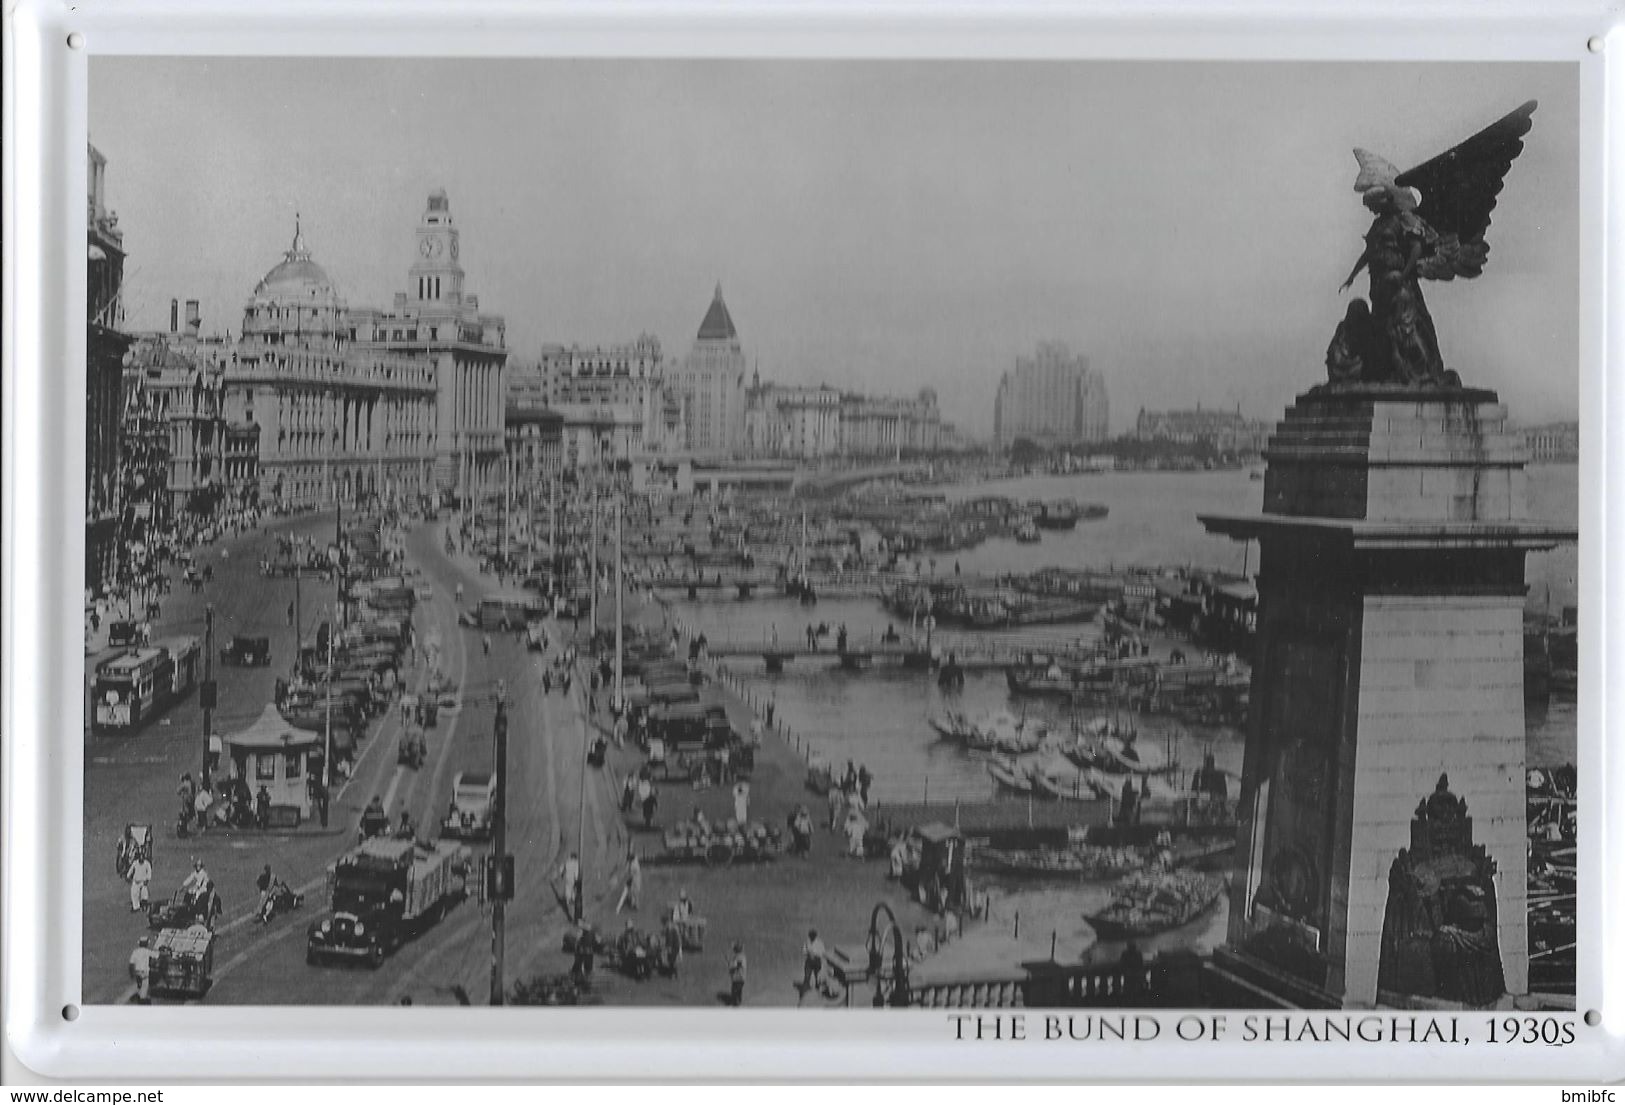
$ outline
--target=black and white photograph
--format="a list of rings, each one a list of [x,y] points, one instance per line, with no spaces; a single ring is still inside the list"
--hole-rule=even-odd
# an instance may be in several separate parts
[[[1579,687],[1582,366],[1581,76],[1573,62],[147,56],[89,58],[83,629],[82,1003],[86,1006],[521,1006],[973,1010],[1576,1011],[1582,792]]]

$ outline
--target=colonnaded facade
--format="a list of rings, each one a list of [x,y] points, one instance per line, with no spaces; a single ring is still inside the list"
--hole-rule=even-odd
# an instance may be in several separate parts
[[[259,282],[244,308],[242,332],[226,376],[227,421],[259,426],[260,502],[292,509],[371,497],[405,497],[494,486],[501,480],[506,326],[500,316],[480,314],[477,297],[464,293],[459,240],[444,190],[432,193],[415,233],[417,259],[408,272],[409,291],[396,294],[391,309],[350,308],[311,253],[296,222],[293,242],[283,259]]]

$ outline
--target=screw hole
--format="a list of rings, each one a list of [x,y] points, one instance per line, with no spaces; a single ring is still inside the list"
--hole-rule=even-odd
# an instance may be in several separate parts
[[[69,48],[77,50],[82,48],[84,40],[82,33],[77,31],[70,33],[67,37],[67,44]]]
[[[1592,53],[1601,53],[1603,49],[1603,40],[1601,36],[1591,36],[1587,41],[1587,49]]]
[[[62,1016],[65,1021],[72,1022],[77,1020],[80,1012],[79,1007],[73,1004],[67,1004],[61,1009]]]
[[[1586,1025],[1591,1027],[1595,1027],[1600,1024],[1601,1018],[1600,1012],[1596,1009],[1586,1010],[1583,1018]]]

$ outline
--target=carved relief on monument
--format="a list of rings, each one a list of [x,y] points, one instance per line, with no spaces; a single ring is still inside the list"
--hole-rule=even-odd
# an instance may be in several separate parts
[[[1450,792],[1448,776],[1441,773],[1434,791],[1419,803],[1411,827],[1411,848],[1400,850],[1391,867],[1378,974],[1378,990],[1480,1006],[1492,1004],[1504,993],[1494,882],[1496,867],[1482,846],[1474,843],[1465,801]]]

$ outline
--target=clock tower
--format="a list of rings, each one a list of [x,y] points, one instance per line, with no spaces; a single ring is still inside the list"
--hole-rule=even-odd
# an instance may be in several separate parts
[[[462,300],[464,272],[459,262],[459,233],[453,224],[447,195],[443,189],[438,189],[428,196],[427,205],[416,232],[416,255],[409,273],[408,287],[414,290],[416,301],[455,304]]]

